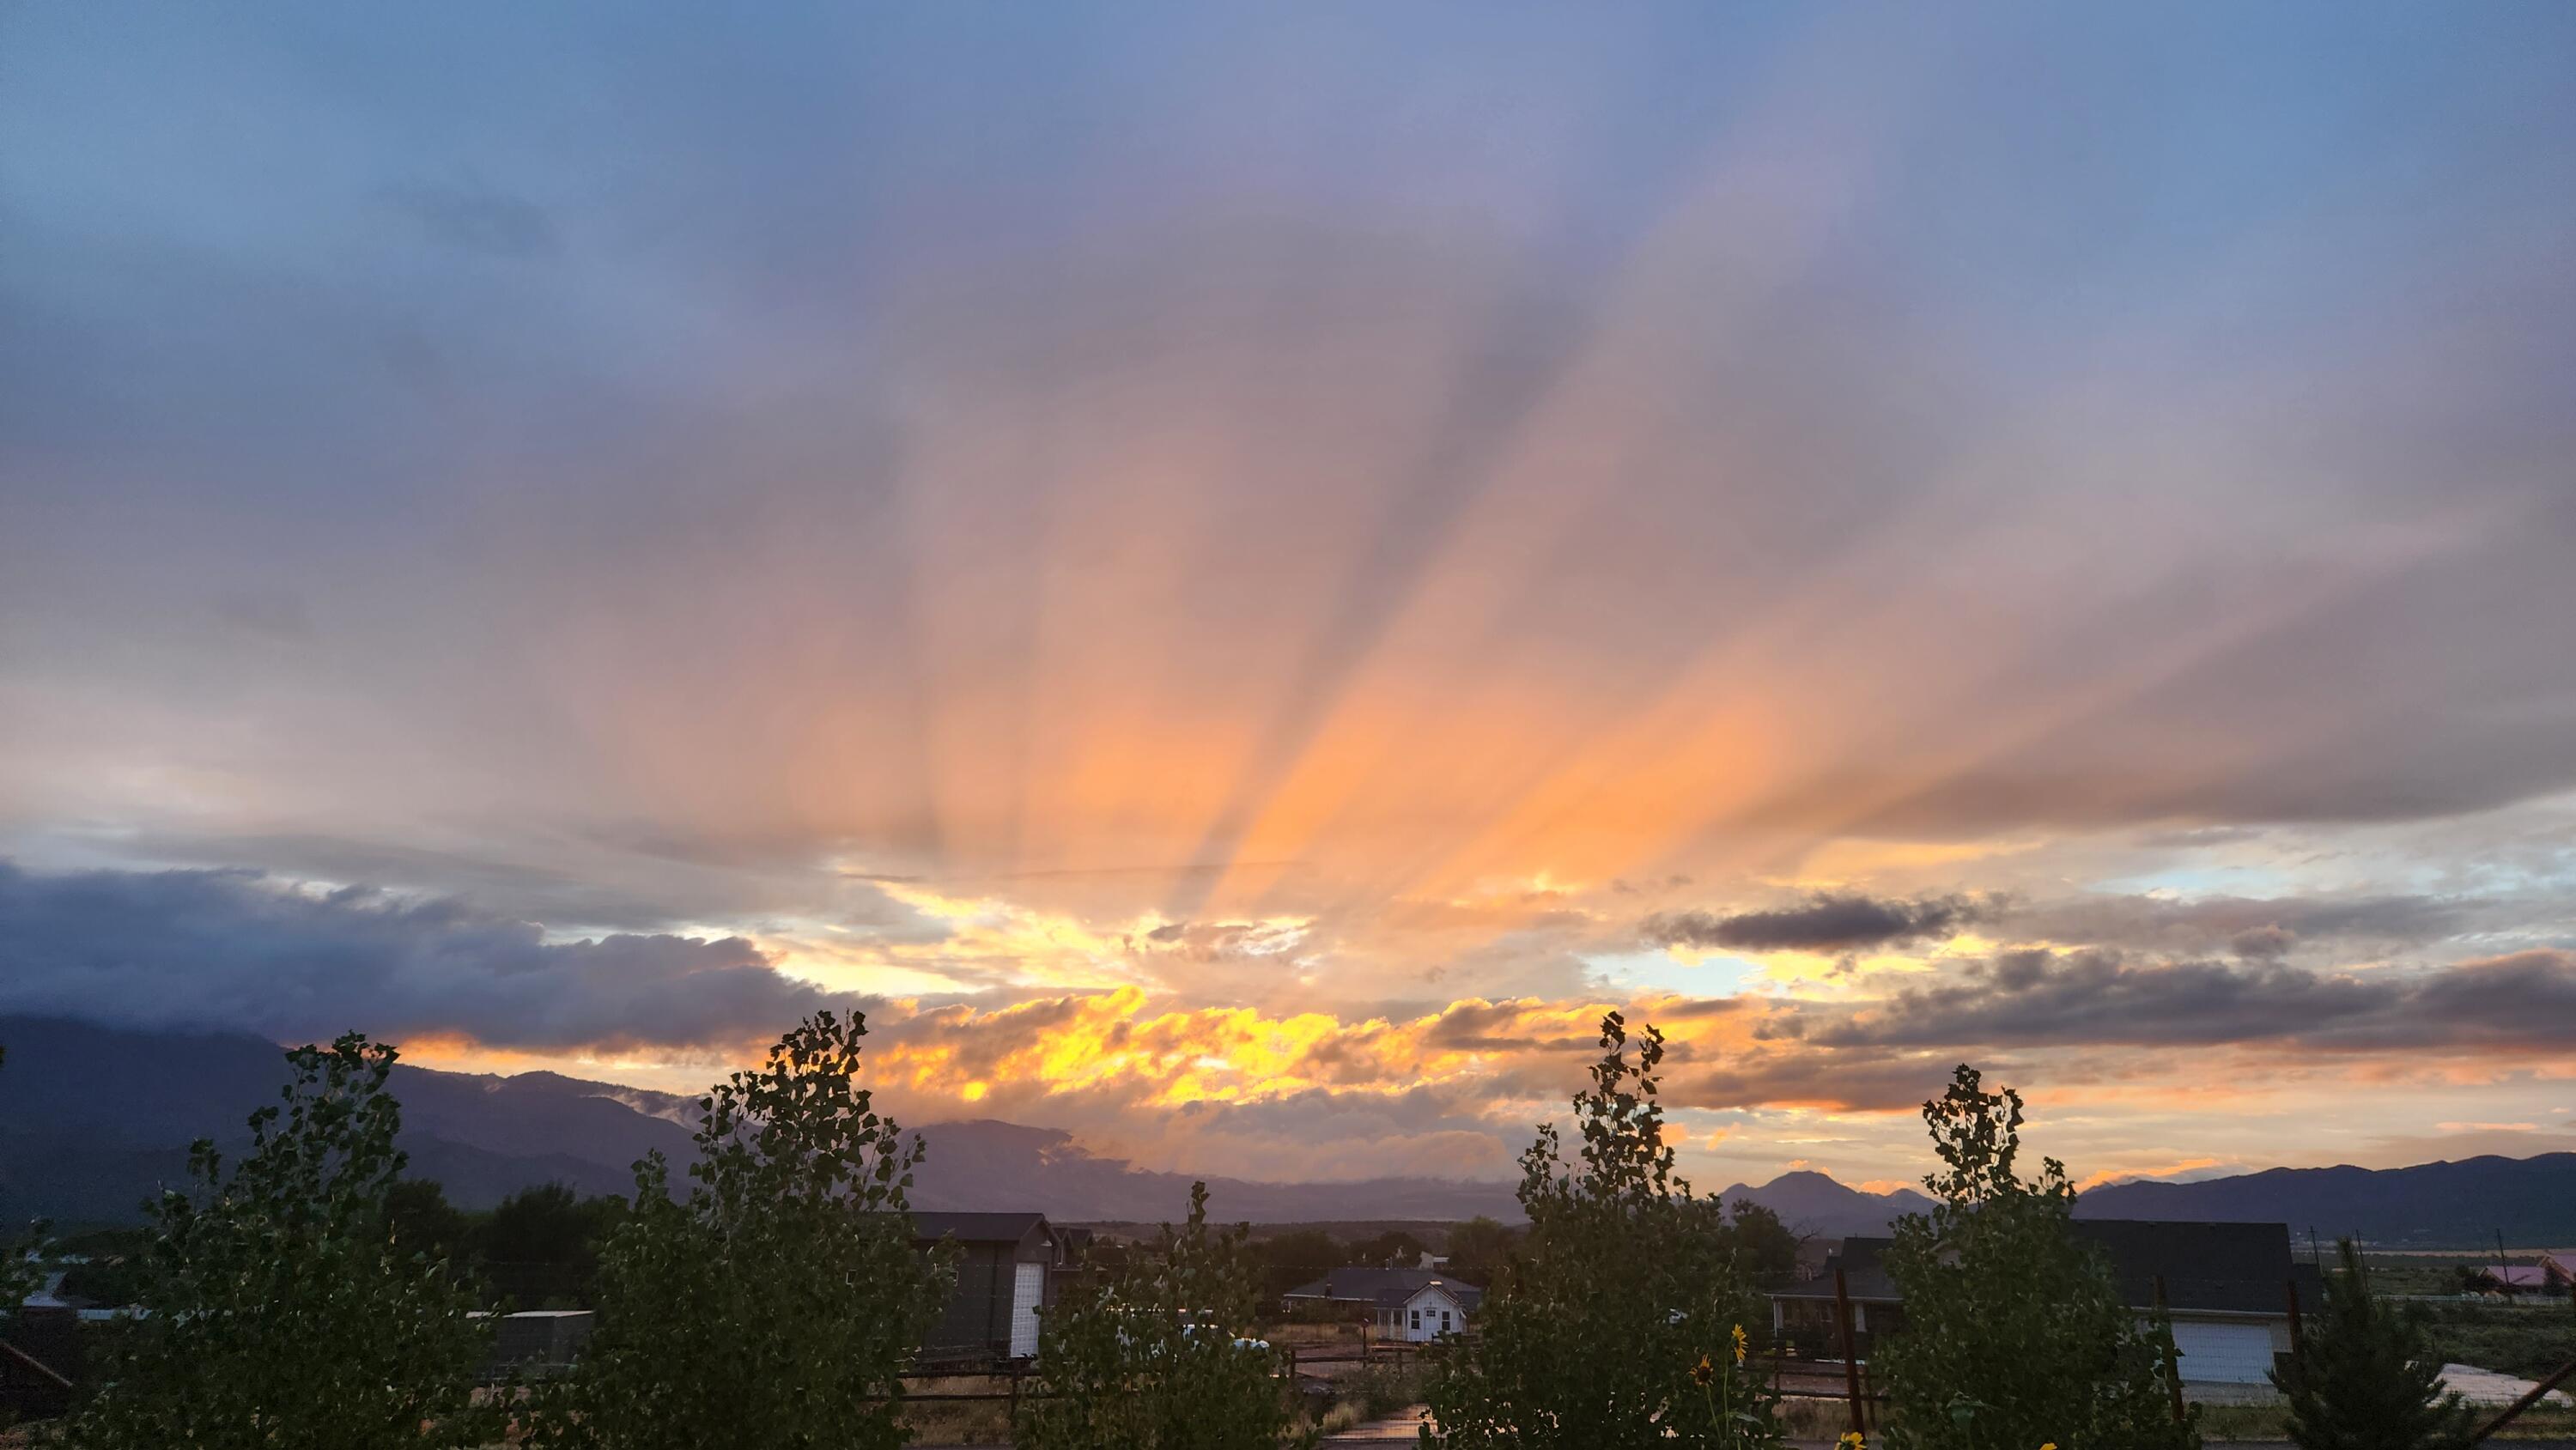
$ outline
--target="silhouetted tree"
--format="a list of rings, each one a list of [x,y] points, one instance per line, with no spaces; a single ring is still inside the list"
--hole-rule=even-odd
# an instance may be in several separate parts
[[[0,1233],[0,1334],[5,1334],[12,1326],[26,1297],[40,1284],[40,1266],[37,1256],[44,1242],[45,1225],[40,1222],[24,1226],[23,1230]],[[0,1408],[0,1429],[6,1429],[12,1416],[6,1408]],[[0,1067],[5,1067],[5,1048],[0,1048]]]
[[[1464,1282],[1484,1288],[1494,1287],[1506,1260],[1521,1242],[1521,1233],[1490,1217],[1478,1216],[1455,1225],[1451,1230],[1447,1245],[1448,1272]]]
[[[1344,1245],[1324,1229],[1308,1228],[1288,1231],[1249,1245],[1248,1256],[1258,1266],[1259,1290],[1266,1307],[1275,1308],[1279,1297],[1349,1262]]]
[[[1153,1251],[1135,1256],[1118,1275],[1059,1306],[1041,1324],[1039,1397],[1023,1399],[1014,1426],[1014,1444],[1022,1450],[1275,1450],[1284,1443],[1312,1443],[1313,1434],[1294,1432],[1275,1350],[1248,1338],[1255,1318],[1255,1280],[1244,1227],[1216,1230],[1207,1225],[1205,1183],[1192,1187],[1187,1223],[1177,1231],[1167,1224]]]
[[[447,1201],[442,1185],[433,1179],[406,1178],[396,1181],[387,1192],[384,1224],[396,1250],[463,1265],[471,1258],[472,1225],[467,1215]]]
[[[1385,1230],[1371,1237],[1354,1242],[1349,1248],[1349,1261],[1354,1264],[1371,1267],[1412,1267],[1418,1264],[1427,1247],[1420,1238],[1405,1230]]]
[[[477,1228],[476,1239],[494,1285],[528,1308],[592,1303],[595,1293],[600,1256],[606,1243],[628,1212],[626,1200],[613,1194],[580,1198],[572,1188],[559,1182],[522,1189],[504,1198]]]
[[[2339,1241],[2339,1266],[2327,1281],[2323,1311],[2306,1322],[2298,1356],[2271,1376],[2289,1402],[2289,1437],[2305,1450],[2464,1450],[2471,1442],[2473,1412],[2458,1394],[2445,1391],[2419,1315],[2374,1295],[2353,1241]]]
[[[1439,1364],[1428,1393],[1437,1443],[1478,1450],[1642,1450],[1649,1448],[1779,1444],[1775,1399],[1744,1360],[1749,1325],[1761,1322],[1716,1198],[1699,1196],[1676,1173],[1657,1095],[1663,1036],[1649,1025],[1632,1061],[1623,1018],[1605,1016],[1591,1087],[1573,1098],[1580,1161],[1568,1163],[1557,1127],[1544,1124],[1522,1159],[1521,1202],[1531,1222],[1526,1247],[1479,1310],[1473,1336]]]
[[[1774,1210],[1749,1199],[1739,1199],[1730,1208],[1729,1234],[1736,1249],[1736,1262],[1742,1271],[1752,1277],[1787,1275],[1796,1270],[1799,1241]]]
[[[1887,1441],[1898,1450],[1976,1450],[2050,1443],[2087,1450],[2177,1450],[2199,1444],[2196,1428],[2173,1417],[2167,1373],[2173,1362],[2170,1329],[2160,1321],[2142,1332],[2102,1253],[2070,1232],[2075,1192],[2060,1161],[2047,1158],[2037,1179],[2024,1180],[2016,1170],[2024,1105],[2016,1092],[1986,1093],[1976,1070],[1961,1064],[1945,1096],[1922,1107],[1943,1171],[1924,1179],[1938,1202],[1929,1213],[1900,1217],[1885,1264],[1903,1294],[1907,1328],[1879,1343],[1871,1368],[1883,1372],[1897,1413]]]
[[[737,1072],[701,1099],[692,1187],[684,1199],[671,1196],[668,1163],[657,1151],[638,1164],[636,1205],[605,1245],[599,1281],[600,1323],[574,1373],[544,1387],[528,1415],[529,1443],[629,1450],[695,1450],[716,1444],[873,1450],[902,1444],[899,1374],[935,1313],[945,1284],[939,1265],[912,1250],[906,1195],[923,1149],[873,1109],[870,1093],[857,1085],[865,1021],[822,1012],[780,1038],[758,1071]]]
[[[168,1192],[147,1210],[156,1234],[132,1317],[111,1334],[99,1392],[71,1426],[69,1442],[89,1450],[156,1450],[177,1445],[272,1450],[471,1446],[497,1439],[498,1426],[469,1400],[489,1338],[450,1262],[400,1248],[386,1231],[387,1210],[404,1158],[394,1147],[400,1107],[385,1086],[397,1052],[352,1032],[326,1048],[303,1046],[286,1054],[295,1078],[276,1105],[251,1115],[252,1149],[228,1171],[208,1140],[190,1151],[191,1192]]]

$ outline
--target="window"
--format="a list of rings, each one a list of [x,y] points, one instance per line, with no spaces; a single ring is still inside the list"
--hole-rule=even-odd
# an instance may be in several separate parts
[[[1439,1313],[1441,1331],[1446,1334],[1451,1328],[1451,1312],[1445,1309]]]
[[[1418,1308],[1410,1311],[1411,1318],[1410,1327],[1414,1329],[1420,1329],[1422,1322],[1422,1313]]]

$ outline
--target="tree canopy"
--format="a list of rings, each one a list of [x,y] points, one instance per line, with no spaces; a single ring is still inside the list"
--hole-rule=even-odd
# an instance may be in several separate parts
[[[2168,1374],[2175,1363],[2169,1326],[2159,1320],[2142,1331],[2101,1252],[2070,1233],[2075,1191],[2061,1162],[2045,1158],[2038,1178],[2025,1180],[2018,1171],[2023,1102],[2014,1090],[1986,1093],[1977,1070],[1961,1064],[1945,1096],[1922,1109],[1943,1169],[1924,1180],[1937,1206],[1899,1219],[1885,1264],[1903,1294],[1906,1328],[1881,1340],[1871,1367],[1884,1375],[1897,1413],[1887,1441],[1898,1450],[1970,1450],[2050,1444],[2093,1450],[2182,1450],[2200,1443],[2192,1421],[2175,1419]]]
[[[1425,1437],[1464,1450],[1643,1450],[1647,1447],[1766,1445],[1780,1441],[1772,1397],[1744,1363],[1748,1327],[1763,1322],[1719,1204],[1677,1175],[1658,1096],[1663,1037],[1651,1025],[1633,1047],[1620,1014],[1605,1016],[1590,1088],[1572,1099],[1580,1153],[1570,1162],[1558,1127],[1543,1123],[1521,1161],[1520,1200],[1531,1221],[1526,1247],[1481,1306],[1474,1337],[1441,1362],[1428,1394],[1434,1424]]]
[[[69,1442],[86,1450],[156,1450],[173,1445],[271,1450],[352,1450],[481,1445],[498,1429],[469,1399],[489,1338],[451,1261],[395,1239],[384,1227],[404,1158],[393,1146],[401,1114],[385,1085],[397,1052],[352,1032],[327,1047],[306,1046],[286,1053],[294,1077],[280,1102],[251,1115],[252,1148],[229,1171],[209,1140],[198,1140],[190,1156],[191,1190],[167,1192],[148,1210],[155,1235],[140,1277],[136,1314],[116,1327],[97,1394],[69,1428]]]

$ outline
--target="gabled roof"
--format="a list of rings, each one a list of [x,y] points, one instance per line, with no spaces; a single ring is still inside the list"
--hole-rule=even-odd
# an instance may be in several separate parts
[[[1284,1297],[1345,1302],[1366,1302],[1381,1308],[1400,1308],[1425,1288],[1437,1285],[1464,1309],[1473,1310],[1479,1305],[1484,1291],[1440,1271],[1416,1268],[1374,1268],[1348,1267],[1331,1270],[1323,1277],[1291,1291]]]
[[[1043,1232],[1046,1227],[1044,1215],[1034,1212],[912,1212],[910,1216],[915,1241],[931,1244],[947,1237],[961,1243],[1022,1243],[1033,1232]]]
[[[2289,1282],[2313,1278],[2293,1261],[2286,1225],[2092,1219],[2072,1222],[2073,1235],[2098,1246],[2108,1258],[2125,1303],[2143,1309],[2153,1304],[2156,1278],[2162,1275],[2168,1306],[2175,1311],[2285,1314]],[[1833,1268],[1842,1267],[1851,1299],[1895,1303],[1903,1297],[1882,1263],[1888,1237],[1846,1238],[1821,1277],[1773,1291],[1773,1298],[1833,1299]],[[2302,1301],[2316,1302],[2313,1283],[2302,1283]]]

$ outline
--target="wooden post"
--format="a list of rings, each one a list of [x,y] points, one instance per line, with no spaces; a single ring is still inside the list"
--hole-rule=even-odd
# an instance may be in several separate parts
[[[2188,1419],[2180,1376],[2178,1347],[2174,1344],[2164,1276],[2157,1274],[2152,1279],[2155,1310],[2166,1330],[2165,1359],[2173,1413],[2177,1423],[2185,1423]]]
[[[2549,1377],[2537,1383],[2514,1403],[2472,1433],[2469,1441],[2474,1444],[2484,1441],[2536,1404],[2560,1384],[2576,1376],[2576,1361],[2571,1361]]]
[[[2295,1364],[2303,1353],[2303,1327],[2302,1308],[2296,1279],[2285,1281],[2290,1350]]]
[[[1841,1351],[1845,1365],[1846,1385],[1851,1430],[1856,1434],[1866,1433],[1858,1364],[1853,1347],[1852,1315],[1844,1268],[1838,1263],[1835,1270],[1836,1307]]]

